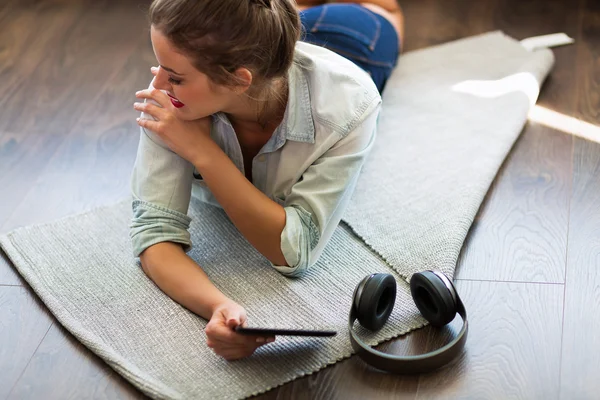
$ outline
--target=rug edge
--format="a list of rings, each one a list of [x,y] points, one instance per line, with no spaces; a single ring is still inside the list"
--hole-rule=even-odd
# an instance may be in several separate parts
[[[90,208],[67,214],[55,219],[48,220],[44,222],[34,223],[23,226],[20,226],[13,228],[6,232],[0,233],[0,237],[4,237],[22,232],[22,231],[34,228],[42,228],[53,225],[60,222],[65,222],[103,210],[115,207],[123,206],[131,201],[131,197],[125,196],[119,200],[95,206]]]
[[[348,354],[344,354],[334,360],[326,363],[314,370],[304,373],[302,373],[292,378],[286,380],[274,386],[267,387],[263,390],[253,392],[240,399],[245,399],[262,394],[264,394],[296,380],[315,374],[331,366],[357,355],[353,350]],[[408,334],[424,327],[428,325],[428,322],[420,323],[416,322],[406,329],[396,334],[387,336],[379,340],[373,345],[370,347],[380,345],[391,340]]]
[[[148,396],[155,399],[161,399],[164,394],[176,399],[182,398],[181,394],[173,389],[164,385],[156,379],[146,375],[135,365],[122,358],[118,353],[99,338],[86,329],[64,309],[59,301],[53,296],[45,291],[43,285],[33,271],[31,264],[13,241],[14,231],[0,235],[0,248],[4,251],[19,273],[25,280],[35,294],[44,304],[61,325],[81,343],[107,365],[113,369],[139,390]],[[46,223],[52,224],[58,221]],[[40,227],[45,224],[36,226]]]

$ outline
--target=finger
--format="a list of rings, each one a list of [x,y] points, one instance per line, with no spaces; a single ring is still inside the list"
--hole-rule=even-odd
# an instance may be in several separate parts
[[[217,323],[207,325],[206,333],[209,338],[216,341],[220,342],[229,343],[244,343],[242,335],[238,334],[233,330],[226,325],[226,321],[220,321]]]
[[[153,66],[152,68],[151,66],[151,73],[155,76],[156,76],[158,72],[158,68]]]
[[[255,346],[267,343],[274,340],[274,338],[272,338],[254,335],[244,335],[236,332],[226,327],[220,327],[217,329],[215,329],[211,332],[210,339],[219,344],[231,346]]]
[[[255,351],[256,349],[265,344],[254,344],[243,346],[245,345],[235,345],[219,343],[208,341],[207,344],[214,352],[218,354],[231,353],[242,353],[246,352],[246,353]]]
[[[226,323],[229,328],[233,329],[239,325],[240,325],[240,323],[239,318],[234,317],[230,317],[227,321]]]
[[[223,315],[224,316],[226,323],[227,327],[228,327],[232,329],[243,323],[242,318],[241,311],[238,309],[225,309]]]
[[[211,336],[211,339],[217,342],[225,344],[232,345],[244,346],[251,345],[257,342],[257,337],[253,336],[243,335],[235,332],[224,326],[222,329],[215,330]]]
[[[159,122],[157,121],[150,120],[146,119],[138,118],[136,120],[139,126],[154,132],[159,132]]]
[[[134,102],[134,109],[146,113],[159,120],[161,120],[161,117],[164,112],[163,108],[159,107],[154,104],[150,102],[140,103],[136,102],[135,104]]]
[[[255,347],[274,342],[275,338],[257,336],[253,336],[239,335],[243,337],[239,341],[225,340],[214,339],[214,342],[220,344],[218,345],[230,346]]]
[[[139,98],[154,99],[162,108],[167,108],[172,105],[169,98],[166,94],[159,90],[155,88],[149,88],[136,92],[136,97]]]
[[[240,316],[240,324],[242,327],[246,327],[247,325],[248,319],[246,314],[245,313],[241,315]]]

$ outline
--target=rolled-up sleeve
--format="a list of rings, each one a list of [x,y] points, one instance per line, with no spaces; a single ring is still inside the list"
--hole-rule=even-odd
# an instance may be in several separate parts
[[[134,257],[138,257],[144,250],[153,245],[162,242],[171,242],[180,243],[186,252],[190,250],[192,245],[189,230],[191,219],[187,214],[190,201],[194,166],[189,162],[170,150],[154,132],[141,128],[138,150],[131,178],[132,210],[133,214],[130,226],[130,236],[132,241]],[[142,115],[143,118],[152,118]]]
[[[287,262],[286,266],[271,265],[279,272],[288,276],[300,276],[311,266],[316,263],[339,223],[354,191],[361,170],[375,141],[377,124],[380,110],[380,101],[375,101],[367,111],[364,120],[330,148],[304,172],[300,181],[293,186],[290,195],[286,197],[284,207],[286,215],[286,224],[281,234],[281,250]]]

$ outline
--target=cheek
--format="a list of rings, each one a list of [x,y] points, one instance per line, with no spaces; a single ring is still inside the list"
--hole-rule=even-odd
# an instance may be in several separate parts
[[[207,109],[221,106],[225,97],[224,94],[219,91],[215,91],[211,86],[202,82],[202,84],[192,85],[185,85],[178,88],[176,87],[173,88],[174,95],[183,103],[191,109],[194,109],[199,111]]]
[[[202,85],[186,82],[184,84],[179,86],[175,85],[172,86],[173,94],[183,103],[187,105],[197,103],[207,96],[206,88]]]
[[[173,93],[181,102],[185,104],[185,107],[177,109],[181,118],[187,120],[191,120],[205,117],[223,110],[224,102],[222,96],[214,92],[206,85],[183,85],[180,87],[173,87]]]

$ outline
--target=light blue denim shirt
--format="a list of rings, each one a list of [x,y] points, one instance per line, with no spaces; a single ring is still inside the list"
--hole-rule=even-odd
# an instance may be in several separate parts
[[[252,161],[253,185],[285,209],[286,223],[281,235],[281,249],[288,266],[271,265],[284,275],[298,276],[317,261],[340,221],[352,194],[360,171],[374,143],[381,102],[379,92],[367,73],[351,62],[327,49],[298,41],[293,64],[289,71],[289,98],[283,121]],[[208,186],[204,183],[192,164],[169,149],[155,133],[142,128],[137,156],[131,179],[133,217],[130,228],[135,258],[147,248],[159,242],[169,241],[182,244],[185,251],[190,251],[192,244],[188,230],[191,219],[187,214],[191,196],[220,207]],[[213,116],[211,137],[229,157],[241,172],[245,174],[242,152],[234,129],[224,113],[218,113]],[[141,118],[153,118],[143,114]]]

